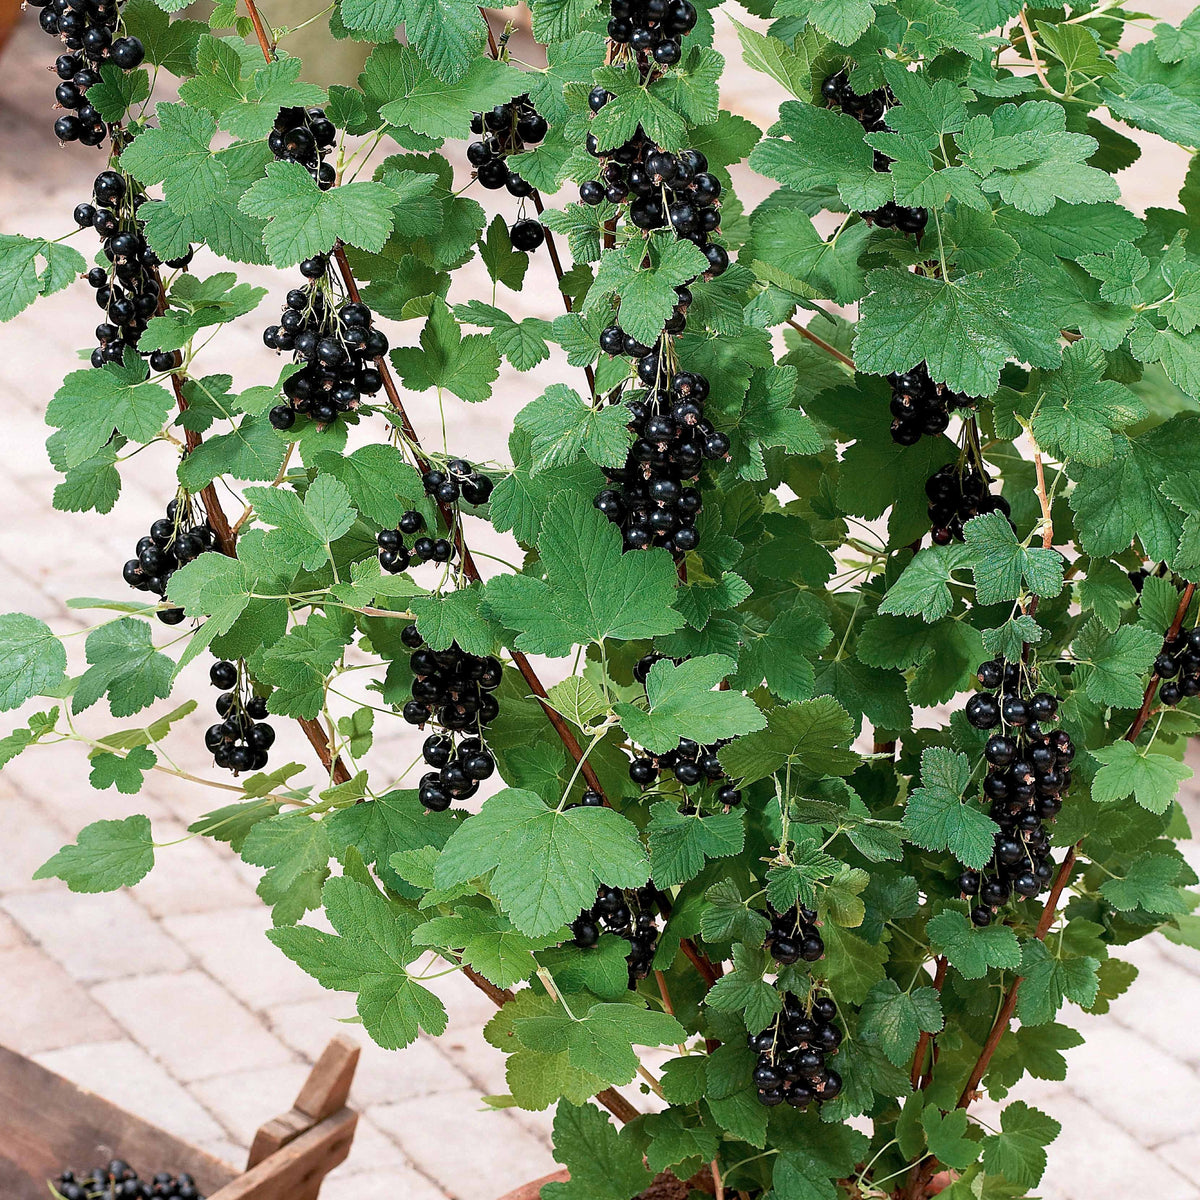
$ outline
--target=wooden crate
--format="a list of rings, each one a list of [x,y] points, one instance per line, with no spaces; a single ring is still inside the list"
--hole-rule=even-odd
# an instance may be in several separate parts
[[[359,1053],[352,1041],[339,1037],[332,1040],[307,1079],[291,1110],[259,1127],[243,1173],[10,1050],[0,1046],[0,1196],[5,1200],[47,1200],[49,1183],[66,1167],[84,1171],[116,1157],[126,1160],[144,1178],[158,1171],[191,1174],[207,1200],[315,1200],[326,1174],[348,1157],[358,1117],[346,1104]]]

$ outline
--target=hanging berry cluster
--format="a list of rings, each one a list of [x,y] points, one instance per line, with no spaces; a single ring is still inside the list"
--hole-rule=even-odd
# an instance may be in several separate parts
[[[878,88],[861,97],[854,92],[844,71],[839,71],[826,78],[822,86],[822,93],[830,107],[837,107],[860,122],[867,132],[879,132],[888,129],[883,117],[888,108],[896,103],[889,88]],[[892,201],[888,201],[879,209],[861,214],[864,220],[884,228],[895,228],[902,233],[920,235],[928,223],[928,212],[925,208],[899,205]],[[892,160],[877,149],[874,153],[874,167],[877,172],[888,172]]]
[[[177,1175],[166,1172],[158,1172],[150,1179],[142,1179],[124,1160],[114,1159],[105,1165],[97,1166],[90,1171],[63,1170],[57,1178],[54,1189],[56,1195],[65,1200],[206,1200],[199,1192],[191,1175],[181,1172]]]
[[[842,1089],[842,1078],[827,1063],[842,1043],[842,1030],[835,1022],[839,1013],[833,997],[810,994],[806,1003],[790,992],[784,995],[782,1011],[762,1033],[748,1035],[748,1044],[759,1056],[753,1075],[759,1102],[769,1108],[785,1103],[801,1110],[814,1101],[820,1104],[839,1095]]]
[[[455,504],[461,499],[472,505],[482,505],[489,499],[494,487],[492,479],[464,459],[451,459],[444,470],[432,467],[422,475],[422,482],[425,492],[439,503],[445,505]]]
[[[135,557],[125,562],[122,573],[125,582],[138,590],[151,592],[160,597],[165,596],[173,572],[205,552],[217,549],[216,537],[207,519],[200,514],[199,507],[186,492],[182,491],[166,506],[166,516],[153,522],[148,535],[136,542]],[[159,610],[157,616],[161,622],[171,625],[183,622],[184,609],[172,607]]]
[[[421,534],[426,524],[422,514],[414,510],[403,513],[397,529],[384,529],[377,534],[378,556],[381,567],[390,574],[402,573],[414,563],[423,563],[427,561],[446,563],[453,557],[454,546],[447,538],[434,539],[426,535],[416,536],[410,547],[405,545],[403,537]]]
[[[159,309],[161,290],[158,269],[160,260],[147,243],[136,210],[146,198],[144,191],[129,177],[116,170],[107,169],[99,173],[93,182],[93,201],[77,205],[72,216],[80,228],[93,228],[101,238],[103,254],[109,265],[91,267],[86,276],[105,319],[94,330],[98,344],[91,354],[91,364],[97,368],[109,362],[121,362],[126,348],[135,348],[149,321]],[[179,364],[176,354],[158,350],[150,356],[150,366],[156,371],[170,371]],[[182,267],[191,258],[190,249],[187,256],[167,264]]]
[[[321,108],[286,107],[280,110],[268,139],[268,147],[277,160],[298,162],[308,171],[321,190],[329,190],[336,183],[336,172],[332,164],[325,161],[325,157],[336,142],[337,130]]]
[[[574,945],[582,950],[596,946],[602,933],[610,933],[624,939],[630,947],[626,957],[630,990],[651,973],[660,933],[654,888],[647,886],[633,890],[626,890],[601,886],[592,907],[583,910],[571,925]]]
[[[678,62],[682,54],[681,39],[696,26],[697,12],[690,0],[611,0],[607,31],[609,39],[618,49],[635,55],[644,75],[654,67],[670,66]]]
[[[340,414],[358,410],[363,396],[373,396],[382,385],[382,377],[374,362],[388,350],[387,335],[372,326],[373,314],[364,303],[339,301],[332,291],[325,257],[303,262],[300,269],[311,282],[289,292],[279,323],[268,327],[263,334],[264,345],[279,352],[292,352],[294,361],[305,365],[284,381],[283,389],[287,402],[272,409],[268,418],[275,428],[284,432],[294,426],[297,414],[305,413],[321,426],[331,425]]]
[[[517,251],[532,252],[544,243],[545,232],[539,220],[525,217],[525,201],[533,192],[531,185],[508,166],[507,158],[541,142],[548,132],[548,123],[538,112],[527,94],[485,112],[472,114],[470,130],[480,138],[468,145],[466,155],[481,186],[488,190],[504,188],[520,201],[517,219],[509,229],[511,243]]]
[[[499,707],[493,693],[502,680],[502,664],[494,657],[469,654],[453,643],[447,650],[435,651],[426,645],[416,625],[411,623],[401,631],[401,641],[411,652],[412,696],[401,712],[406,722],[423,727],[431,722],[441,729],[426,739],[422,750],[425,762],[436,769],[420,778],[419,797],[425,808],[442,812],[455,800],[467,799],[476,793],[480,782],[492,775],[496,764],[483,743],[484,728],[498,715]]]
[[[818,930],[818,919],[815,911],[798,903],[780,913],[772,908],[770,912],[771,926],[765,938],[764,947],[776,962],[782,965],[791,965],[800,961],[815,962],[824,956],[825,946]]]
[[[928,500],[928,513],[931,524],[931,538],[935,545],[948,545],[952,540],[964,541],[963,528],[965,522],[981,514],[999,511],[1009,518],[1012,507],[1004,496],[990,493],[990,476],[973,462],[960,460],[938,468],[926,483],[925,489]]]
[[[1154,673],[1161,681],[1158,693],[1159,700],[1165,705],[1173,707],[1184,699],[1200,695],[1200,627],[1165,638],[1162,650],[1155,660]]]
[[[891,436],[896,443],[907,446],[917,443],[923,435],[935,437],[945,432],[948,427],[952,410],[969,409],[973,403],[968,397],[951,391],[943,384],[934,382],[930,376],[927,365],[922,361],[913,370],[887,376],[892,392],[890,410],[892,415]]]
[[[30,4],[41,9],[39,23],[44,31],[64,44],[67,51],[57,58],[54,69],[60,81],[55,90],[55,107],[68,110],[54,121],[54,134],[62,142],[77,140],[88,146],[101,146],[109,127],[97,110],[86,98],[87,90],[101,81],[100,67],[108,62],[125,71],[134,70],[144,61],[144,44],[135,36],[118,36],[121,20],[121,6],[117,0],[27,0]]]
[[[965,711],[968,722],[978,730],[1000,729],[987,740],[984,755],[988,766],[982,789],[990,804],[989,814],[999,826],[991,863],[981,871],[967,870],[959,878],[960,893],[975,903],[970,918],[979,927],[990,925],[998,909],[1014,898],[1033,898],[1049,884],[1054,874],[1050,837],[1043,823],[1053,820],[1062,808],[1062,797],[1070,785],[1075,746],[1066,730],[1044,728],[1058,713],[1058,698],[1047,692],[1033,690],[1029,666],[996,659],[983,662],[978,673],[981,690],[968,701]]]
[[[239,665],[223,660],[215,663],[210,670],[210,683],[222,690],[215,703],[216,712],[224,720],[206,729],[205,744],[213,755],[216,766],[232,770],[235,774],[247,770],[261,771],[268,763],[268,751],[276,739],[273,727],[265,722],[268,712],[265,699],[253,693],[250,681]]]

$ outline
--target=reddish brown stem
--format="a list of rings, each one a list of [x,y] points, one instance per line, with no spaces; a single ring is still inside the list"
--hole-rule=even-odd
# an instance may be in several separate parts
[[[927,1075],[923,1070],[926,1051],[930,1044],[932,1035],[921,1030],[910,1073],[911,1082],[914,1089],[927,1086],[932,1074],[932,1065]],[[935,976],[933,983],[934,989],[940,993],[944,985],[947,968],[947,959],[943,956],[938,956],[936,960]]]
[[[799,334],[832,356],[851,370],[855,370],[855,365],[852,359],[792,319],[788,319],[787,324]]]

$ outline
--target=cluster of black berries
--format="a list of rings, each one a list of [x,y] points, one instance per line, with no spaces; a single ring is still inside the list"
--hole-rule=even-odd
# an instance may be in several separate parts
[[[822,958],[825,952],[824,942],[819,933],[817,915],[815,911],[798,903],[783,912],[770,911],[771,925],[765,939],[765,947],[775,961],[783,965],[791,965],[799,961],[813,962]]]
[[[887,126],[883,118],[887,108],[896,102],[888,87],[877,89],[861,97],[854,92],[844,71],[839,71],[825,79],[821,91],[830,107],[837,107],[860,122],[867,132],[886,131]],[[895,228],[902,233],[920,235],[928,223],[928,212],[925,208],[899,205],[892,201],[888,201],[878,209],[861,215],[873,224],[886,228]],[[874,153],[875,171],[884,172],[889,171],[892,160],[877,149]]]
[[[938,545],[947,545],[953,540],[962,541],[964,523],[977,515],[999,511],[1009,518],[1011,511],[1010,503],[1001,495],[990,493],[990,478],[973,463],[954,462],[943,466],[930,477],[925,486],[928,502],[928,513],[931,524],[931,540]]]
[[[481,740],[484,729],[498,715],[499,707],[493,693],[502,680],[502,666],[495,657],[471,655],[456,644],[438,652],[428,647],[414,623],[401,630],[401,641],[411,652],[412,696],[401,712],[406,722],[420,727],[432,722],[442,730],[426,739],[423,750],[426,763],[438,769],[423,776],[418,787],[423,806],[436,812],[446,809],[454,799],[465,799],[475,794],[481,781],[491,776],[496,764]],[[455,742],[458,734],[471,735]]]
[[[771,1108],[785,1102],[800,1110],[815,1100],[818,1104],[835,1098],[842,1091],[842,1078],[826,1061],[835,1054],[842,1041],[842,1030],[835,1022],[839,1011],[832,997],[810,997],[807,1006],[791,993],[785,993],[782,1011],[762,1033],[748,1035],[748,1044],[759,1056],[753,1075],[760,1103]]]
[[[307,169],[321,190],[328,190],[334,186],[336,175],[333,165],[325,161],[325,157],[336,142],[337,129],[320,108],[287,107],[280,110],[268,139],[268,146],[277,160],[298,162]]]
[[[283,390],[288,402],[272,408],[268,419],[277,430],[286,431],[294,425],[297,413],[306,413],[320,425],[330,425],[340,414],[358,409],[362,395],[373,396],[382,385],[382,377],[374,362],[388,350],[387,335],[372,326],[372,311],[359,301],[337,304],[319,282],[326,272],[326,259],[302,262],[301,271],[312,280],[307,286],[290,290],[279,324],[268,327],[263,334],[264,345],[279,352],[293,352],[294,360],[305,365],[284,381]]]
[[[1000,729],[987,740],[984,753],[988,765],[982,791],[990,803],[989,814],[999,826],[991,863],[981,871],[967,870],[959,878],[960,893],[976,902],[970,918],[980,928],[990,924],[999,908],[1013,898],[1033,898],[1049,884],[1054,874],[1050,837],[1043,823],[1056,818],[1071,780],[1070,764],[1076,754],[1068,732],[1043,726],[1057,716],[1059,700],[1049,692],[1032,691],[1028,666],[996,659],[982,663],[978,677],[983,690],[969,699],[965,711],[968,722],[978,730]]]
[[[161,1171],[149,1179],[143,1179],[123,1160],[115,1159],[86,1173],[69,1169],[61,1172],[54,1184],[55,1194],[65,1200],[204,1200],[190,1175],[182,1172],[177,1175]]]
[[[425,493],[444,505],[456,504],[461,498],[471,505],[481,505],[487,502],[494,488],[493,480],[464,459],[453,459],[448,461],[445,470],[431,468],[422,475],[422,482]]]
[[[214,757],[215,766],[231,769],[235,774],[247,770],[261,771],[268,763],[268,752],[275,739],[274,728],[265,722],[268,712],[265,699],[254,694],[248,681],[236,665],[228,661],[217,661],[210,670],[210,683],[222,690],[215,703],[216,712],[224,720],[206,729],[205,744]]]
[[[636,435],[622,468],[603,468],[610,486],[595,495],[594,506],[621,528],[626,551],[662,547],[679,557],[699,546],[699,534],[694,525],[702,508],[702,496],[696,484],[704,459],[717,460],[727,457],[731,440],[704,417],[703,403],[709,392],[709,381],[700,373],[670,370],[665,359],[674,350],[666,337],[652,350],[627,337],[616,325],[603,331],[601,341],[607,350],[620,339],[623,352],[636,356],[638,377],[647,384],[647,391],[634,393],[634,398],[615,400],[628,408],[627,427]]]
[[[524,200],[533,193],[532,186],[508,166],[507,158],[541,142],[548,132],[548,123],[537,111],[527,94],[486,112],[473,114],[470,129],[479,139],[468,144],[466,155],[481,186],[489,190],[504,188],[521,202],[518,219],[509,227],[510,239],[514,248],[525,253],[535,251],[545,241],[545,231],[539,220],[524,217]]]
[[[718,750],[726,743],[722,741],[705,747],[690,739],[681,739],[676,748],[660,754],[641,753],[630,762],[629,777],[641,787],[646,788],[654,784],[662,771],[671,771],[675,779],[686,787],[721,783],[713,796],[717,804],[728,807],[739,805],[742,798],[740,790],[727,781],[727,777],[718,757]],[[693,806],[686,806],[680,811],[694,811]]]
[[[945,432],[949,425],[951,410],[971,408],[973,402],[967,397],[949,390],[945,385],[932,380],[926,364],[922,361],[914,369],[901,373],[894,373],[888,376],[892,391],[890,409],[893,420],[890,431],[894,442],[906,446],[916,444],[923,435],[935,437]]]
[[[681,39],[696,26],[697,10],[690,0],[610,0],[610,17],[607,28],[608,37],[620,51],[627,47],[636,56],[644,77],[649,77],[657,68],[668,67],[678,62],[681,56]]]
[[[104,319],[94,330],[98,344],[90,356],[93,367],[122,361],[125,348],[135,346],[159,307],[161,291],[158,270],[161,261],[149,247],[136,214],[146,195],[134,181],[116,170],[106,169],[96,176],[93,185],[93,201],[77,205],[72,216],[80,228],[93,228],[101,238],[103,253],[110,266],[93,266],[86,274],[87,281],[95,290],[96,303],[103,311]],[[154,371],[170,371],[179,364],[174,352],[156,351],[149,358]],[[171,266],[184,266],[191,256],[190,249],[186,258],[172,261]]]
[[[1177,705],[1182,700],[1200,695],[1200,628],[1194,628],[1186,633],[1182,631],[1172,638],[1165,639],[1162,650],[1155,660],[1154,673],[1161,681],[1158,693],[1159,701],[1168,706]]]
[[[724,274],[730,259],[724,247],[709,237],[719,230],[721,183],[708,169],[707,158],[698,150],[684,150],[675,155],[663,150],[644,134],[640,126],[632,139],[617,148],[601,153],[595,134],[587,134],[587,150],[603,162],[599,177],[580,184],[580,200],[586,204],[597,205],[606,200],[619,206],[628,202],[627,219],[638,229],[650,231],[667,227],[702,250],[709,262],[704,275],[714,277]],[[601,87],[590,93],[589,103],[596,112],[612,97]]]
[[[423,515],[413,509],[403,513],[397,529],[384,529],[377,534],[378,554],[381,567],[390,574],[403,573],[413,562],[422,563],[429,561],[446,563],[451,560],[454,548],[451,542],[443,537],[435,539],[425,535],[415,537],[410,548],[403,541],[404,535],[419,535],[426,525]]]
[[[167,505],[165,518],[159,518],[151,525],[149,535],[138,540],[135,550],[136,557],[125,562],[122,573],[125,582],[136,589],[165,597],[173,571],[204,553],[217,548],[215,535],[206,517],[201,520],[191,499],[185,492]],[[158,610],[157,617],[165,624],[174,625],[184,621],[184,609],[175,607]]]
[[[575,946],[584,949],[594,947],[604,931],[627,940],[630,947],[626,958],[628,969],[628,982],[631,989],[650,974],[660,935],[654,888],[646,886],[635,890],[601,887],[592,908],[584,909],[570,926]]]
[[[83,145],[98,146],[104,141],[108,126],[97,110],[86,98],[87,90],[101,81],[100,67],[108,62],[123,70],[134,70],[144,61],[145,53],[141,40],[132,36],[116,36],[121,21],[119,0],[27,0],[40,9],[39,22],[43,31],[64,43],[67,52],[57,58],[54,69],[60,81],[55,91],[55,107],[68,110],[54,121],[54,135],[62,142],[79,140]]]

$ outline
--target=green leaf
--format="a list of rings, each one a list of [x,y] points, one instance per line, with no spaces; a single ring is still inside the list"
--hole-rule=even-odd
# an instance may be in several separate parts
[[[975,578],[977,599],[981,605],[1018,599],[1022,593],[1022,580],[1029,593],[1049,598],[1056,596],[1062,590],[1064,561],[1057,551],[1040,547],[1027,548],[1019,542],[1008,518],[1001,512],[992,512],[970,519],[962,528]]]
[[[904,993],[893,979],[879,981],[870,991],[860,1013],[859,1036],[882,1047],[889,1060],[899,1067],[910,1061],[921,1032],[932,1034],[941,1031],[944,1021],[939,993],[933,987],[922,987]]]
[[[1126,912],[1139,908],[1149,913],[1162,914],[1176,914],[1188,911],[1189,906],[1183,892],[1174,884],[1180,873],[1180,860],[1167,855],[1150,855],[1135,859],[1129,866],[1124,877],[1107,879],[1100,886],[1100,892],[1116,910]]]
[[[487,336],[476,334],[463,336],[460,327],[444,303],[439,300],[434,302],[420,336],[420,347],[398,347],[392,351],[391,358],[405,385],[417,391],[444,387],[469,403],[482,402],[490,396],[492,384],[499,375],[499,355],[497,347]]]
[[[966,756],[941,747],[927,747],[921,755],[921,786],[914,789],[908,798],[903,820],[906,835],[923,848],[936,851],[949,850],[963,865],[978,869],[984,867],[992,856],[998,826],[986,813],[970,804],[965,795],[971,779],[971,768]]]
[[[343,653],[354,629],[336,612],[331,616],[315,613],[302,625],[293,628],[267,646],[262,655],[259,672],[261,679],[276,686],[268,702],[271,712],[308,719],[316,719],[324,703],[326,678]]]
[[[520,1018],[514,1022],[514,1032],[521,1043],[531,1049],[552,1053],[566,1052],[569,1064],[613,1084],[626,1084],[635,1077],[639,1061],[632,1047],[636,1045],[653,1046],[676,1044],[686,1039],[686,1031],[674,1018],[664,1012],[651,1011],[628,1003],[602,1003],[592,1006],[583,1016],[574,1016],[562,1008],[551,1014]]]
[[[636,887],[646,882],[649,868],[634,825],[610,808],[577,807],[557,812],[531,791],[508,788],[487,800],[479,814],[466,820],[446,844],[435,871],[435,885],[440,888],[458,885],[492,872],[490,887],[501,909],[521,932],[537,937],[570,922],[594,900],[597,886]]]
[[[1113,434],[1146,416],[1146,408],[1129,389],[1115,381],[1102,378],[1108,363],[1097,342],[1086,339],[1068,346],[1064,352],[1062,369],[1045,378],[1046,385],[1032,422],[1033,433],[1040,445],[1061,460],[1072,459],[1088,466],[1100,466],[1112,460],[1115,451]]]
[[[809,101],[813,99],[813,71],[825,48],[825,41],[815,29],[806,30],[789,45],[781,39],[757,32],[730,16],[729,20],[734,26],[740,42],[745,63],[753,70],[766,74],[799,100]]]
[[[1132,439],[1114,434],[1114,457],[1101,467],[1079,469],[1077,484],[1068,497],[1076,516],[1080,540],[1086,553],[1095,557],[1107,557],[1127,548],[1135,536],[1152,561],[1171,560],[1177,554],[1183,522],[1183,514],[1158,488],[1179,461],[1191,461],[1200,451],[1200,417],[1192,413],[1178,416]]]
[[[157,755],[152,751],[140,745],[132,748],[123,756],[106,752],[100,752],[91,757],[92,769],[89,775],[89,783],[99,791],[113,786],[122,794],[130,795],[138,793],[144,784],[144,773],[154,767],[157,762]]]
[[[248,488],[245,493],[247,500],[254,506],[258,517],[265,523],[275,527],[268,537],[265,545],[281,554],[286,561],[313,571],[330,561],[330,545],[348,531],[354,520],[349,491],[339,480],[327,475],[319,475],[302,498],[287,488]]]
[[[585,315],[607,304],[612,294],[620,298],[620,325],[626,332],[650,346],[657,340],[677,301],[675,287],[686,284],[708,269],[707,260],[696,245],[661,231],[604,252],[583,308]]]
[[[734,968],[726,972],[708,991],[704,1001],[710,1008],[740,1014],[748,1031],[752,1033],[761,1032],[782,1009],[782,995],[774,985],[763,979],[764,972],[772,968],[770,955],[764,950],[738,944],[732,948]]]
[[[760,942],[769,929],[769,921],[762,913],[749,907],[735,884],[729,880],[721,880],[705,892],[705,905],[701,914],[701,936],[708,942],[738,941],[748,943]]]
[[[964,1109],[955,1109],[943,1115],[935,1104],[929,1104],[922,1113],[921,1121],[926,1137],[929,1151],[941,1163],[956,1170],[963,1170],[978,1159],[980,1152],[978,1143],[965,1135],[968,1128],[968,1116]]]
[[[1060,1123],[1039,1110],[1019,1100],[1006,1106],[1000,1114],[1001,1133],[987,1134],[982,1140],[983,1162],[988,1174],[1001,1175],[1020,1188],[1035,1188],[1044,1174],[1047,1160],[1045,1147],[1055,1140],[1061,1130]]]
[[[112,716],[128,717],[159,699],[170,695],[175,668],[174,662],[154,648],[149,626],[144,621],[128,618],[97,627],[89,633],[86,642],[86,657],[90,666],[78,682],[72,697],[72,712],[78,714],[103,696],[107,695]]]
[[[475,55],[467,69],[452,82],[443,81],[423,62],[413,48],[401,46],[396,54],[397,70],[388,102],[380,107],[380,116],[391,125],[408,128],[432,138],[460,137],[469,124],[472,111],[485,111],[509,100],[523,91],[522,73],[512,66],[494,60],[488,55]]]
[[[1083,683],[1088,697],[1097,703],[1128,708],[1138,708],[1142,699],[1144,679],[1161,647],[1161,638],[1149,629],[1139,626],[1122,626],[1114,631],[1107,631],[1096,619],[1087,623],[1076,637],[1072,647],[1077,659],[1089,664]]]
[[[0,614],[0,711],[8,711],[18,707],[31,697],[54,691],[65,678],[66,654],[62,644],[43,621],[21,613]]]
[[[1065,999],[1069,999],[1087,1009],[1095,999],[1098,989],[1098,960],[1092,957],[1064,958],[1055,957],[1042,941],[1031,939],[1024,944],[1020,969],[1022,983],[1018,994],[1017,1015],[1022,1024],[1037,1025],[1052,1021]]]
[[[61,878],[73,892],[92,893],[114,891],[122,887],[135,886],[154,866],[154,849],[149,818],[138,813],[123,820],[103,820],[92,823],[81,831],[76,842],[65,846],[37,869],[33,879]]]
[[[573,389],[559,383],[552,385],[539,397],[528,404],[516,416],[516,426],[530,433],[533,474],[572,463],[583,456],[600,466],[623,467],[633,435],[627,427],[629,416],[627,409],[621,404],[597,408],[592,407]]]
[[[500,575],[487,582],[484,608],[509,628],[520,631],[515,644],[519,650],[563,656],[577,644],[598,643],[610,637],[626,640],[669,633],[680,627],[684,619],[670,607],[678,580],[669,554],[657,549],[622,555],[620,532],[580,494],[564,492],[552,498],[546,510],[538,545],[547,580],[511,575]]]
[[[1092,786],[1092,799],[1102,803],[1111,803],[1133,795],[1136,804],[1153,813],[1164,813],[1173,802],[1180,784],[1192,775],[1191,767],[1166,755],[1139,748],[1129,741],[1121,740],[1113,744],[1091,751],[1092,756],[1103,764],[1096,773]]]
[[[246,862],[267,868],[258,885],[258,895],[271,906],[274,925],[290,925],[297,921],[309,910],[319,908],[322,902],[322,886],[329,874],[330,849],[326,824],[301,810],[267,818],[254,824],[246,835],[240,854]]]
[[[735,669],[734,661],[718,654],[690,658],[677,665],[663,658],[652,666],[646,681],[649,712],[622,701],[614,707],[625,730],[635,742],[653,752],[661,753],[674,747],[681,738],[689,738],[705,745],[765,728],[766,720],[753,701],[739,692],[713,689]]]
[[[849,46],[865,33],[875,17],[875,6],[868,0],[779,0],[774,9],[775,16],[802,16],[821,32],[840,45]]]
[[[481,613],[482,592],[480,587],[469,585],[441,596],[416,597],[409,603],[419,630],[430,648],[436,651],[448,650],[454,642],[467,653],[482,657],[491,653],[495,646],[496,632],[494,627]]]
[[[854,346],[854,358],[859,370],[877,374],[910,370],[924,359],[933,379],[967,395],[986,396],[996,391],[1002,366],[1013,357],[1047,369],[1058,366],[1061,356],[1057,316],[1045,302],[1040,283],[1025,271],[1000,268],[946,280],[920,276],[905,270],[891,268],[872,272],[866,280],[870,291],[863,301]]]
[[[434,1037],[446,1031],[447,1015],[440,999],[410,976],[406,968],[422,951],[412,945],[412,933],[422,919],[383,898],[376,890],[345,877],[330,879],[321,892],[326,911],[338,936],[308,927],[274,928],[267,933],[273,943],[325,988],[358,993],[357,1010],[367,1032],[382,1048],[395,1050],[413,1043],[421,1030]]]
[[[46,422],[62,431],[61,449],[67,466],[75,466],[94,456],[107,444],[115,430],[137,444],[149,443],[160,433],[176,402],[170,392],[160,384],[148,381],[149,365],[130,348],[125,363],[110,363],[99,369],[89,368],[69,373],[47,407]]]
[[[0,234],[0,322],[8,322],[40,296],[52,294],[68,286],[85,268],[86,264],[82,255],[70,246],[15,234]]]
[[[567,1182],[551,1182],[543,1186],[544,1200],[624,1200],[640,1193],[652,1182],[653,1174],[644,1164],[641,1149],[631,1127],[619,1131],[604,1113],[589,1102],[579,1107],[565,1102],[557,1107],[553,1127],[554,1158],[569,1168],[570,1178]],[[539,12],[546,6],[545,0],[534,11]]]
[[[919,616],[927,622],[935,622],[951,613],[954,601],[949,585],[954,581],[954,572],[969,564],[970,554],[968,547],[962,544],[952,544],[944,547],[932,546],[919,551],[904,569],[899,579],[892,585],[879,609],[879,613],[903,616]]]
[[[241,211],[267,221],[263,239],[271,263],[278,267],[288,267],[310,257],[329,252],[337,239],[372,253],[380,251],[393,227],[394,208],[401,199],[395,191],[375,181],[353,181],[323,192],[303,166],[294,162],[272,162],[267,166],[266,177],[253,184],[238,203]]]
[[[222,190],[229,178],[225,161],[210,150],[210,143],[216,132],[216,122],[209,112],[181,103],[159,103],[154,111],[159,125],[145,128],[121,153],[120,162],[123,168],[144,184],[163,184],[165,201],[174,212],[185,216],[202,208],[211,201],[212,193]],[[293,164],[306,176],[303,168]]]
[[[849,748],[854,733],[848,713],[830,697],[819,698],[774,708],[767,715],[766,728],[738,739],[720,751],[720,760],[727,773],[747,785],[775,773],[789,764],[804,774],[818,778],[825,775],[847,776],[857,768],[859,756]]]
[[[491,337],[502,354],[517,371],[527,372],[550,355],[547,340],[552,330],[551,323],[540,318],[529,317],[516,321],[500,309],[477,300],[471,300],[467,304],[455,306],[455,315],[460,320],[491,329]],[[527,255],[518,253],[519,257],[527,259]]]
[[[953,909],[947,909],[928,920],[926,931],[932,946],[937,952],[945,955],[952,966],[967,979],[980,979],[993,967],[1016,969],[1021,963],[1021,950],[1013,931],[1008,925],[996,924],[981,929],[975,928],[963,913]]]
[[[677,803],[662,800],[651,808],[651,819],[647,828],[652,878],[658,887],[668,887],[684,883],[698,875],[704,867],[706,860],[728,857],[740,853],[744,842],[743,816],[737,811],[705,815],[680,813]]]

